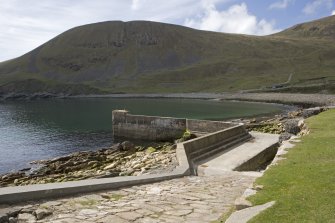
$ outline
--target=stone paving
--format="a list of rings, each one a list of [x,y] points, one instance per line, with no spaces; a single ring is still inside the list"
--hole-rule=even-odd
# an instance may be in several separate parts
[[[226,172],[219,176],[199,176],[187,177],[165,181],[148,185],[135,186],[123,189],[73,197],[72,198],[60,199],[37,204],[26,205],[20,212],[17,219],[11,219],[15,222],[35,222],[76,223],[74,222],[86,223],[90,222],[103,223],[142,222],[144,223],[165,222],[191,222],[198,223],[211,222],[220,218],[223,214],[228,212],[234,204],[235,199],[241,196],[245,190],[252,184],[256,177],[242,172]]]

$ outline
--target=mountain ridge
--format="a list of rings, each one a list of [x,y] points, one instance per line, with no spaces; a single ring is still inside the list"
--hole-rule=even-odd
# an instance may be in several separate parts
[[[215,92],[248,90],[252,89],[263,91],[269,90],[286,82],[289,75],[293,73],[292,81],[280,87],[299,87],[299,83],[305,83],[317,91],[325,90],[316,86],[323,84],[325,76],[328,84],[334,82],[335,54],[335,48],[332,43],[335,31],[335,16],[298,25],[276,34],[265,36],[256,36],[220,33],[208,31],[203,31],[177,25],[147,21],[109,21],[79,26],[66,31],[33,50],[20,57],[0,63],[0,94],[26,93],[28,94],[44,92],[75,94],[108,93],[122,92],[129,93],[195,92]],[[317,34],[313,27],[319,27]]]

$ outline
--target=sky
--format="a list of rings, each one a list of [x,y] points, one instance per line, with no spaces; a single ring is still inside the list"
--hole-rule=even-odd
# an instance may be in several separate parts
[[[254,35],[268,35],[290,27],[296,24],[335,14],[335,0],[0,0],[0,61],[8,60],[23,55],[65,31],[76,26],[103,21],[120,20],[124,21],[139,20],[146,20],[176,24],[203,30]]]

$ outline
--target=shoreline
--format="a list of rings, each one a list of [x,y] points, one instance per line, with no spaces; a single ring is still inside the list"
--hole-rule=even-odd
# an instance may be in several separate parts
[[[136,145],[129,141],[124,141],[121,143],[117,143],[108,148],[102,148],[95,151],[86,151],[74,152],[66,155],[40,160],[31,161],[29,164],[39,166],[37,169],[28,168],[0,174],[0,187],[31,185],[32,184],[43,184],[48,183],[72,181],[122,176],[136,176],[161,173],[170,172],[177,166],[176,149],[175,144],[166,142],[154,143],[154,142],[147,146],[142,146]]]
[[[307,94],[285,93],[120,93],[110,94],[70,95],[57,94],[43,93],[37,93],[35,94],[16,94],[0,95],[0,101],[19,100],[29,100],[52,99],[65,99],[88,98],[153,98],[160,99],[158,98],[191,99],[201,99],[218,100],[237,101],[250,102],[271,103],[289,105],[300,106],[305,108],[319,106],[335,106],[335,95],[325,94]]]

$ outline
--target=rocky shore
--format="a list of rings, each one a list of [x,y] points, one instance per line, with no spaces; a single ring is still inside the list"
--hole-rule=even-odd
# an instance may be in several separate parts
[[[176,149],[176,145],[169,143],[156,143],[153,145],[145,147],[141,146],[136,146],[128,141],[126,141],[115,145],[110,148],[102,149],[95,151],[89,151],[77,152],[69,155],[56,158],[49,160],[45,160],[33,161],[32,164],[41,166],[35,170],[25,169],[17,172],[0,175],[0,187],[11,186],[19,186],[31,184],[39,184],[68,181],[99,178],[122,176],[134,176],[171,171],[178,165],[175,153]]]
[[[305,119],[311,116],[316,115],[326,110],[326,108],[322,107],[313,107],[315,108],[301,109],[289,112],[286,114],[275,115],[275,117],[262,120],[262,118],[245,119],[240,121],[244,123],[249,131],[254,131],[266,133],[276,134],[280,134],[280,142],[287,140],[295,135],[303,135],[308,134],[308,130],[309,131],[304,122],[304,118]]]

